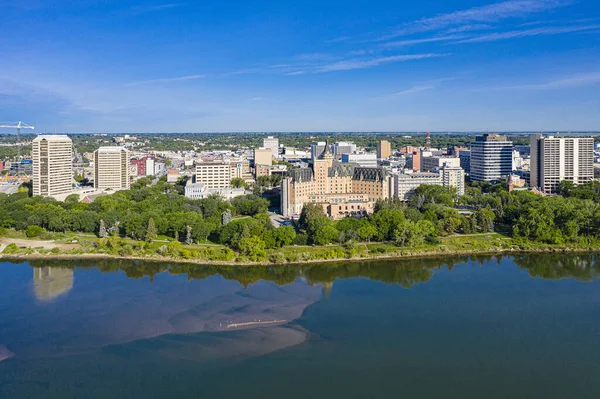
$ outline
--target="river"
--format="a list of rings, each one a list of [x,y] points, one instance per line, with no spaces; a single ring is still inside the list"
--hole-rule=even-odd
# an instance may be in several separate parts
[[[0,398],[397,398],[600,398],[600,257],[596,255],[537,254],[531,255],[456,258],[270,267],[218,267],[115,260],[0,262]]]

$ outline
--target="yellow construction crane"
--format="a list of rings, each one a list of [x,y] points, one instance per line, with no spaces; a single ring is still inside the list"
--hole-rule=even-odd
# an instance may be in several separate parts
[[[17,136],[18,154],[17,161],[20,161],[21,152],[20,133],[22,128],[25,129],[34,129],[34,126],[30,126],[20,121],[16,123],[0,124],[0,128],[13,128],[17,129]]]

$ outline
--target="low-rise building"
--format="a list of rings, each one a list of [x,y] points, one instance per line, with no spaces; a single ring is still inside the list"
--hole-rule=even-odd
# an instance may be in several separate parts
[[[421,171],[426,172],[431,172],[438,169],[442,168],[444,165],[448,165],[452,167],[460,167],[460,157],[432,156],[427,157],[423,157],[421,160]]]
[[[185,187],[185,197],[192,199],[203,199],[208,197],[212,195],[218,195],[224,199],[229,200],[236,197],[241,196],[245,194],[245,189],[241,188],[210,188],[206,185],[202,183],[193,183],[190,179]]]
[[[392,175],[391,195],[405,201],[408,200],[416,188],[422,185],[443,185],[442,178],[439,173],[425,172],[415,172],[411,173],[396,173]]]

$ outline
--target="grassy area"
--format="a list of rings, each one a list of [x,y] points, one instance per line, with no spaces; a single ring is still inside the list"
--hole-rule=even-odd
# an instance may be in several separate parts
[[[24,233],[11,230],[4,230],[0,243],[6,246],[2,255],[11,256],[95,256],[122,257],[146,259],[169,259],[199,263],[225,263],[232,264],[265,263],[279,264],[351,259],[355,260],[381,258],[394,258],[517,251],[594,251],[600,249],[600,242],[585,241],[560,245],[553,245],[529,242],[521,242],[499,233],[491,233],[443,237],[416,247],[402,247],[389,243],[358,243],[343,245],[313,246],[290,246],[266,251],[266,256],[257,262],[235,252],[223,245],[209,243],[186,245],[167,237],[162,237],[151,243],[124,238],[115,237],[100,239],[93,235],[73,233],[45,233],[43,237],[32,239],[27,238]],[[42,245],[51,242],[53,245]]]

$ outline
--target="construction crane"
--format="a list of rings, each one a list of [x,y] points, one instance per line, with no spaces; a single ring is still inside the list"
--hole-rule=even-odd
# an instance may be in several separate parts
[[[26,124],[21,121],[18,121],[20,122],[5,124],[7,125],[0,124],[0,128],[16,128],[17,130],[17,136],[18,154],[17,161],[20,161],[21,152],[20,133],[22,128],[25,129],[34,129],[34,126],[31,126]]]

